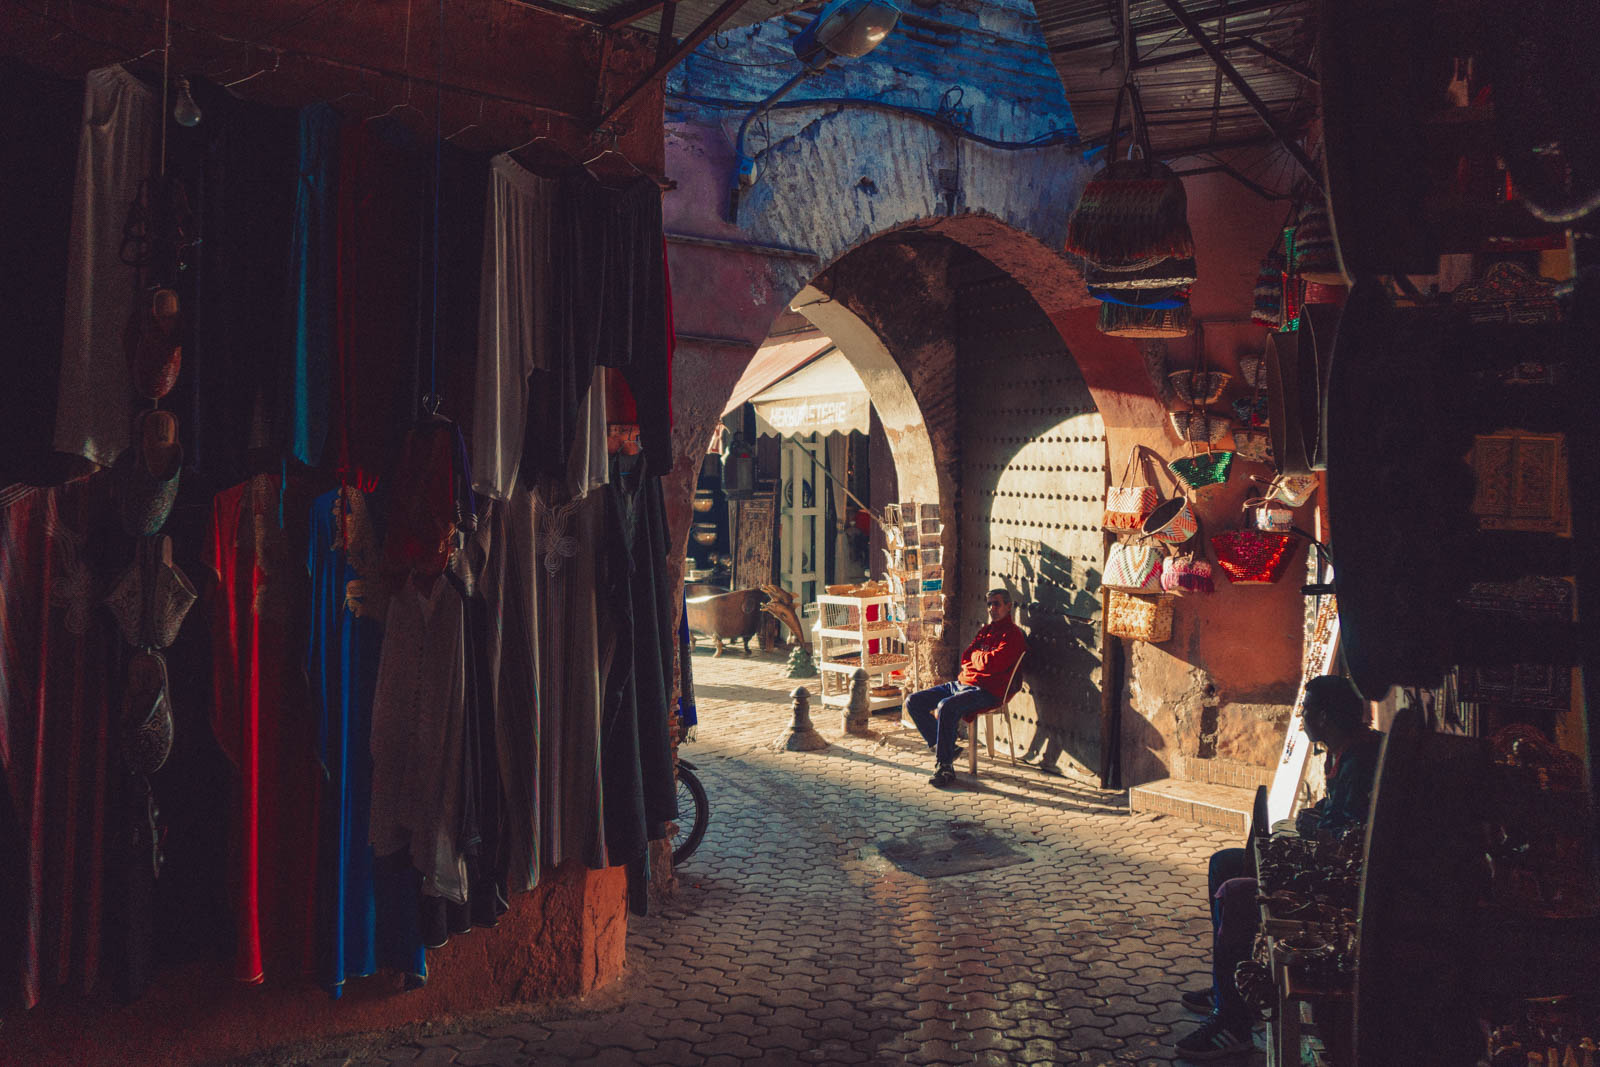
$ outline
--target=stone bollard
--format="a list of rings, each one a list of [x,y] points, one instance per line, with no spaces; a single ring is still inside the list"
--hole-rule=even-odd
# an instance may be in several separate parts
[[[811,721],[809,704],[810,694],[806,688],[800,687],[791,692],[793,716],[792,723],[779,738],[773,742],[772,747],[774,751],[816,751],[829,747],[829,743],[815,730]]]
[[[869,733],[871,711],[868,691],[869,675],[863,668],[857,668],[851,679],[849,702],[842,714],[841,727],[847,733],[862,735]]]

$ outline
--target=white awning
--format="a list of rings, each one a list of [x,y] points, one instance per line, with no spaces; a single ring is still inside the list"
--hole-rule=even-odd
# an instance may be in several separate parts
[[[870,423],[870,403],[867,391],[859,376],[843,353],[836,349],[807,364],[750,399],[755,409],[758,433],[780,436],[858,432],[868,433]]]
[[[728,414],[809,362],[832,348],[831,340],[817,331],[796,339],[780,341],[769,340],[758,349],[735,386],[722,414]]]

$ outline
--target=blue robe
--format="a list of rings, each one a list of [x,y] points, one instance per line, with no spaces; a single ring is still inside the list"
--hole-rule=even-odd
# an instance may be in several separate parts
[[[372,765],[370,749],[371,713],[382,635],[374,618],[357,618],[346,601],[350,582],[363,580],[344,549],[336,546],[342,492],[359,497],[358,490],[335,490],[318,498],[312,510],[308,567],[313,582],[307,670],[318,713],[318,753],[325,776],[318,840],[318,950],[320,977],[333,996],[340,997],[345,978],[372,975],[380,968],[402,971],[410,988],[426,982],[427,968],[419,921],[419,879],[403,856],[376,859],[369,841]],[[379,540],[373,535],[374,556]]]

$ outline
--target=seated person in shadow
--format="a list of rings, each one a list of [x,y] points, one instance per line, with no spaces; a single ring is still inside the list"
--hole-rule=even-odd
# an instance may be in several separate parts
[[[979,713],[999,707],[1005,700],[1013,669],[1026,649],[1026,635],[1011,619],[1013,607],[1009,591],[1001,587],[986,594],[988,623],[980,628],[963,653],[958,680],[915,692],[906,699],[906,709],[935,756],[935,772],[928,782],[941,788],[955,783],[953,764],[956,752],[956,737],[961,721],[973,722]]]
[[[1236,1055],[1252,1048],[1253,1015],[1234,983],[1235,967],[1250,957],[1260,918],[1252,858],[1245,848],[1221,849],[1211,856],[1208,874],[1208,901],[1213,927],[1213,974],[1211,986],[1182,992],[1184,1006],[1208,1015],[1200,1027],[1176,1042],[1176,1049],[1185,1060],[1207,1060]],[[1334,835],[1366,821],[1383,734],[1369,726],[1367,704],[1347,678],[1325,674],[1307,681],[1303,708],[1305,733],[1310,742],[1326,746],[1327,797],[1297,814],[1294,829],[1303,836]]]

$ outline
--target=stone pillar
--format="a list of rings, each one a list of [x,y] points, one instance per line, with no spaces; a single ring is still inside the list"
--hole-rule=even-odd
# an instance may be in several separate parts
[[[811,720],[809,704],[810,694],[806,688],[800,687],[791,692],[793,716],[791,725],[773,742],[772,747],[775,751],[816,751],[826,748],[829,744],[814,728]]]
[[[868,673],[863,668],[857,668],[851,679],[849,702],[842,714],[841,727],[847,733],[863,735],[868,733],[870,724],[869,679]]]

